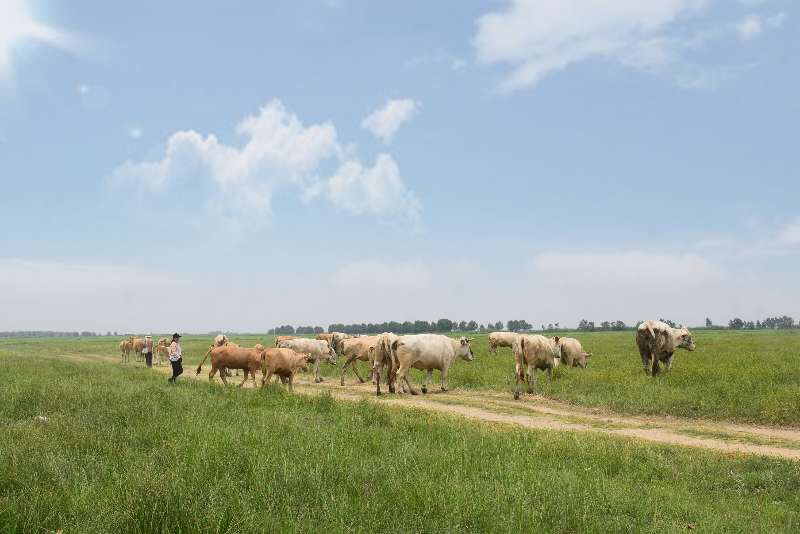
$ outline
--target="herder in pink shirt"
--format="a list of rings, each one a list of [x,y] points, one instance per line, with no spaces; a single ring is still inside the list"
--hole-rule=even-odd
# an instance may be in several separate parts
[[[174,384],[178,376],[183,373],[182,360],[182,351],[179,341],[181,336],[177,333],[174,333],[172,337],[172,341],[169,347],[168,352],[169,358],[172,368],[173,376],[167,380]]]

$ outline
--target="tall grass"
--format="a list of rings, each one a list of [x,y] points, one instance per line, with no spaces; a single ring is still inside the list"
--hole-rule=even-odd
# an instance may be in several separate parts
[[[35,350],[26,355],[0,354],[0,371],[5,380],[0,391],[0,532],[36,532],[63,529],[67,532],[413,531],[506,532],[530,531],[679,532],[691,525],[708,532],[797,531],[800,527],[800,464],[769,459],[728,457],[698,450],[646,445],[589,434],[520,430],[477,424],[420,411],[402,410],[373,403],[337,403],[326,393],[315,397],[288,395],[277,385],[255,393],[188,380],[169,387],[162,376],[141,368],[69,360],[44,354],[31,358]]]

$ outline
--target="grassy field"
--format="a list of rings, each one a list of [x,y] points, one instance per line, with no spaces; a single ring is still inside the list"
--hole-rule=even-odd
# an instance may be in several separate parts
[[[695,332],[698,349],[693,353],[677,351],[673,371],[653,379],[644,375],[632,332],[574,334],[593,355],[587,369],[557,368],[552,383],[544,377],[540,378],[541,394],[578,405],[605,407],[621,413],[636,414],[660,414],[775,425],[800,426],[800,331],[771,331],[737,332],[711,330]],[[513,382],[513,358],[509,349],[503,349],[495,356],[488,353],[486,336],[478,335],[473,342],[476,357],[474,362],[457,361],[450,373],[450,384],[452,388],[510,390]],[[101,337],[84,339],[16,340],[0,340],[0,348],[20,354],[57,353],[61,352],[114,355],[119,340]],[[189,336],[183,340],[187,372],[192,372],[210,344],[210,336]],[[232,338],[246,347],[259,342],[272,345],[273,338],[268,336]],[[322,365],[323,376],[338,380],[338,368]],[[420,381],[423,374],[412,370],[414,380]],[[352,383],[356,377],[350,372],[346,379]],[[366,374],[367,365],[361,362],[362,375]],[[211,368],[206,362],[205,373]]]
[[[527,531],[680,532],[692,525],[702,532],[791,532],[800,530],[800,464],[754,457],[729,457],[693,449],[669,448],[585,434],[510,429],[370,403],[338,403],[326,394],[313,397],[287,394],[277,386],[253,392],[187,380],[168,387],[163,375],[138,366],[99,362],[90,355],[109,344],[104,340],[73,341],[55,340],[0,344],[0,370],[5,380],[0,391],[0,532],[64,532],[327,531]],[[491,383],[468,380],[474,371],[461,361],[458,378],[463,386],[488,387]],[[503,382],[499,364],[510,356],[475,363]],[[202,340],[188,340],[187,347],[202,346]],[[634,379],[633,365],[620,371]]]

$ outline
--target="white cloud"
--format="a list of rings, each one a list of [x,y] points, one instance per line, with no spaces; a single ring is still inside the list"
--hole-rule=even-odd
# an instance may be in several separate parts
[[[763,32],[763,23],[760,15],[752,14],[742,19],[736,26],[738,37],[744,41],[750,40]]]
[[[451,69],[455,71],[461,70],[462,69],[467,66],[467,61],[463,59],[459,58],[452,61],[451,65]]]
[[[626,65],[651,71],[664,69],[666,65],[679,63],[677,55],[684,44],[684,39],[668,33],[679,21],[701,14],[711,0],[617,0],[613,2],[545,0],[512,0],[506,9],[485,14],[477,20],[478,30],[474,40],[478,60],[487,64],[501,63],[512,65],[512,71],[500,83],[500,90],[506,92],[534,86],[547,76],[576,63],[592,59],[614,60]]]
[[[398,166],[390,154],[382,153],[377,156],[375,166],[365,169],[359,161],[351,160],[342,164],[336,173],[327,183],[327,189],[331,202],[354,213],[372,213],[376,214],[387,213],[400,215],[413,222],[418,222],[421,209],[421,205],[415,194],[407,189],[400,175]]]
[[[796,222],[787,225],[781,230],[776,239],[777,244],[785,246],[793,246],[800,245],[800,222]]]
[[[136,140],[141,138],[143,134],[143,132],[140,128],[136,127],[130,129],[128,133],[130,138]]]
[[[404,261],[389,263],[379,260],[358,260],[345,265],[335,272],[333,276],[333,282],[339,289],[360,289],[364,288],[402,290],[421,289],[429,286],[432,280],[432,273],[429,267],[423,262],[419,260]]]
[[[388,154],[380,154],[374,167],[366,170],[338,140],[335,126],[330,121],[306,126],[278,100],[272,100],[255,115],[247,117],[239,123],[236,132],[247,140],[241,147],[221,143],[213,133],[205,136],[193,130],[175,132],[168,140],[164,157],[160,160],[140,162],[126,161],[111,174],[112,181],[119,184],[134,184],[149,190],[165,190],[179,183],[204,178],[211,184],[214,193],[207,203],[211,212],[231,218],[242,217],[252,218],[271,213],[273,191],[279,187],[291,185],[300,190],[308,201],[324,191],[333,203],[351,212],[384,215],[406,215],[415,219],[419,212],[419,203],[400,176],[397,164]],[[327,179],[319,178],[322,168],[332,162],[340,168],[335,175]]]
[[[386,143],[390,143],[394,135],[404,123],[408,122],[413,116],[419,112],[421,104],[410,99],[396,99],[387,101],[384,107],[374,111],[363,120],[361,126]]]
[[[567,282],[571,284],[593,284],[636,286],[648,286],[654,283],[676,286],[684,286],[702,283],[720,276],[720,270],[705,259],[695,254],[673,254],[638,251],[603,253],[573,253],[553,252],[543,253],[534,259],[534,271],[539,275],[547,276],[550,280]]]

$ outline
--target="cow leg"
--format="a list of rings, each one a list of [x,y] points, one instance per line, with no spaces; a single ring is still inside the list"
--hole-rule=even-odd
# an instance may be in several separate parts
[[[210,383],[213,382],[213,379],[217,371],[217,368],[212,365],[212,367],[210,371],[208,377],[209,377],[209,381]]]
[[[657,353],[653,352],[652,351],[650,359],[650,375],[654,377],[659,373],[660,370]]]
[[[355,358],[355,356],[350,356],[344,363],[341,368],[341,374],[340,385],[343,386],[345,385],[345,376],[347,368],[352,365]]]
[[[520,396],[520,382],[525,380],[524,371],[524,367],[519,363],[515,363],[515,383],[513,393],[514,400],[518,400]]]
[[[401,384],[405,381],[405,384],[408,388],[409,392],[413,395],[417,395],[418,393],[413,387],[410,382],[407,375],[410,368],[402,366],[401,364],[397,372],[395,380],[397,384]]]
[[[440,371],[441,377],[441,391],[444,392],[448,391],[449,387],[448,380],[449,369],[450,368],[446,367]]]
[[[288,377],[288,390],[290,393],[293,392],[293,381],[294,373],[290,373]]]
[[[361,376],[358,371],[358,360],[354,360],[352,364],[352,368],[354,372],[360,383],[364,383],[365,381]]]
[[[268,370],[266,374],[262,375],[262,382],[261,387],[263,388],[270,379],[272,375],[272,370]]]
[[[230,371],[226,368],[221,368],[220,371],[220,377],[224,385],[226,386],[228,385],[226,377],[226,374]]]
[[[669,353],[671,354],[668,354],[665,360],[666,369],[667,371],[671,371],[674,353]]]
[[[528,387],[527,391],[531,394],[535,393],[536,384],[535,367],[532,365],[528,365]]]
[[[432,369],[428,369],[426,373],[423,385],[421,389],[422,393],[425,394],[428,392],[428,387],[432,379],[433,370]]]
[[[320,357],[318,354],[315,358],[314,371],[315,379],[315,383],[319,383],[323,381],[322,377],[321,377],[319,372],[320,368]]]
[[[376,388],[376,395],[379,396],[381,395],[380,386],[380,376],[383,368],[383,364],[377,361],[376,360],[373,364],[372,374],[377,378],[374,381]]]
[[[244,378],[240,384],[239,385],[240,389],[246,383],[248,379],[248,374],[249,372],[246,368],[243,373],[244,374]],[[253,373],[253,377],[255,374],[256,373]]]

